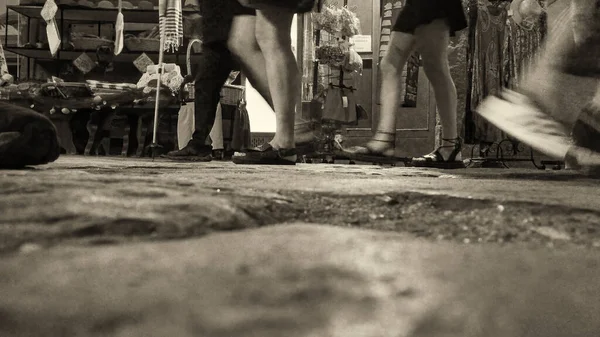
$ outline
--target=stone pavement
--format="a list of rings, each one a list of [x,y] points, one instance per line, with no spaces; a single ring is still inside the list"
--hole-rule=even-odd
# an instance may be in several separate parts
[[[598,336],[600,304],[600,191],[597,181],[569,171],[478,169],[449,171],[346,165],[306,164],[295,167],[236,166],[230,163],[177,163],[137,159],[64,157],[52,164],[32,169],[0,172],[0,336],[305,336],[479,336],[484,337],[541,336]]]

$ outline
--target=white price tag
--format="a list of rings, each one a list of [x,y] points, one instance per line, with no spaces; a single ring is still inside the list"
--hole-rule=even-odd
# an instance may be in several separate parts
[[[145,73],[147,71],[148,67],[149,66],[154,65],[154,63],[146,53],[142,53],[135,61],[134,59],[133,63],[136,67],[141,73]]]
[[[96,65],[94,61],[85,53],[82,53],[78,58],[73,61],[74,66],[78,69],[84,74],[90,73],[89,72],[93,69],[94,69]]]

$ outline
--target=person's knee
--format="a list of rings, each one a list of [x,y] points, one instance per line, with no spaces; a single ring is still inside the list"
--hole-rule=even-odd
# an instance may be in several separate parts
[[[258,13],[260,19],[257,23],[255,31],[256,40],[262,51],[277,51],[283,48],[291,48],[291,23],[293,15],[288,13],[284,13],[264,10]]]
[[[277,51],[283,48],[291,48],[292,41],[288,30],[282,29],[277,29],[270,27],[257,27],[256,32],[256,39],[259,46],[261,50],[266,51]]]
[[[231,35],[227,42],[227,47],[232,54],[238,57],[242,56],[250,52],[258,50],[258,46],[255,39],[247,36],[235,35]]]
[[[425,73],[431,82],[442,81],[446,81],[451,80],[450,75],[450,71],[448,62],[438,55],[437,57],[427,58],[423,58],[423,65]]]
[[[383,76],[396,76],[400,75],[403,71],[404,66],[404,62],[402,62],[402,56],[399,54],[404,53],[401,51],[391,51],[385,55],[381,62],[380,66]]]

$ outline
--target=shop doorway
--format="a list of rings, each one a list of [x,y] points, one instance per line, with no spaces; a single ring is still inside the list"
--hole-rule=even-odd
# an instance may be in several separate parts
[[[364,67],[363,73],[357,81],[357,103],[370,110],[369,118],[360,122],[356,127],[350,127],[346,128],[347,140],[347,145],[363,144],[370,138],[376,127],[381,107],[380,94],[381,71],[379,65],[389,39],[390,29],[398,11],[393,11],[389,9],[403,1],[382,0],[374,1],[348,0],[349,8],[355,8],[362,25],[363,34],[371,35],[372,47],[371,52],[359,53],[363,59]],[[396,156],[415,156],[430,152],[434,147],[436,136],[436,104],[432,88],[416,56],[411,66],[407,67],[405,82],[406,86],[405,90],[399,94],[406,98],[404,106],[397,109],[396,142]]]

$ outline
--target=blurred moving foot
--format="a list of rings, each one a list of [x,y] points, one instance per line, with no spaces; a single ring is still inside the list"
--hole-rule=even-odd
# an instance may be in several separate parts
[[[536,150],[555,159],[564,160],[572,145],[571,137],[569,137],[566,127],[539,109],[530,99],[523,95],[509,90],[504,90],[500,97],[491,96],[483,101],[476,111],[493,125]]]

